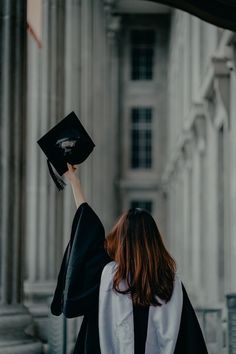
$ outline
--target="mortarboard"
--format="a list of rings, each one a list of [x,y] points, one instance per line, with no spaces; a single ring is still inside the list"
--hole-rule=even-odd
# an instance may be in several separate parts
[[[67,166],[67,162],[73,165],[82,163],[90,154],[95,146],[95,145],[78,118],[73,111],[69,114],[37,141],[37,142],[47,157],[47,162],[50,174],[56,185],[59,191],[64,188],[65,184],[64,180],[60,177],[68,170]],[[57,174],[54,173],[52,166],[56,169]]]

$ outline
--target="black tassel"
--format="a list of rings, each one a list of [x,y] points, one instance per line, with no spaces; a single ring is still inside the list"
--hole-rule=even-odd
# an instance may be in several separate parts
[[[49,172],[51,176],[59,191],[64,189],[64,188],[66,184],[62,178],[60,176],[56,176],[52,168],[50,161],[47,158],[47,161]]]

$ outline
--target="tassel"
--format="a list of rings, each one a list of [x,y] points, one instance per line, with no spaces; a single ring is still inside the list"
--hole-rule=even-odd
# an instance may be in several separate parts
[[[64,189],[64,188],[66,184],[62,178],[60,176],[56,176],[52,168],[50,161],[47,158],[47,161],[49,172],[51,176],[59,191]]]

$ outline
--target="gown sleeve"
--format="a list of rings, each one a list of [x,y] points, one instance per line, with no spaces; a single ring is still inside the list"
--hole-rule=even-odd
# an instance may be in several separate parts
[[[70,318],[85,315],[92,311],[98,304],[98,298],[101,274],[105,265],[112,260],[106,252],[104,247],[105,231],[102,222],[94,211],[86,201],[80,205],[75,214],[73,220],[70,240],[66,248],[57,280],[57,284],[51,305],[51,313],[58,316],[63,312],[66,318]]]
[[[204,337],[199,323],[196,314],[188,296],[188,295],[186,290],[182,282],[183,296],[183,304],[182,313],[179,331],[178,337],[174,354],[208,354],[208,353]]]

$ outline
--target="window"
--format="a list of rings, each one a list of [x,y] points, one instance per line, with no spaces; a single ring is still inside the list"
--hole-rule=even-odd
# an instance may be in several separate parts
[[[132,30],[131,33],[131,80],[152,80],[153,76],[153,66],[154,46],[155,34],[154,30]]]
[[[131,168],[151,168],[152,166],[152,108],[132,108],[131,113]]]
[[[145,209],[150,213],[152,213],[152,201],[148,200],[132,200],[130,204],[130,207],[133,208],[140,208]]]

